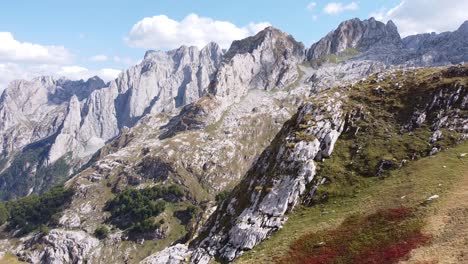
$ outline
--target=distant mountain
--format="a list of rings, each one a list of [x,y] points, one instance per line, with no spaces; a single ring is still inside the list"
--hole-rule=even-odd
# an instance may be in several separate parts
[[[349,49],[354,49],[358,52],[365,52],[377,47],[382,48],[386,47],[398,49],[403,47],[403,44],[395,24],[391,21],[385,24],[372,18],[362,21],[357,18],[340,23],[339,27],[328,34],[310,47],[307,52],[307,59],[310,60],[317,59],[330,54],[339,54]]]

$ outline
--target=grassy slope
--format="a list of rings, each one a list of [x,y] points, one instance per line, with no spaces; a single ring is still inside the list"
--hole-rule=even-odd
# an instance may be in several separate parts
[[[22,262],[17,259],[16,256],[13,255],[8,253],[9,254],[6,254],[2,257],[0,259],[0,264],[22,264],[27,262]]]
[[[357,191],[353,197],[347,197],[333,198],[318,206],[298,208],[289,218],[283,229],[276,233],[272,237],[238,259],[236,263],[271,263],[273,257],[282,255],[287,251],[292,241],[298,238],[304,233],[317,231],[326,228],[333,228],[339,225],[344,218],[353,213],[369,213],[381,208],[397,207],[401,205],[410,207],[419,206],[428,197],[434,194],[440,195],[442,199],[422,208],[421,213],[423,218],[428,218],[438,211],[441,203],[450,195],[454,188],[461,187],[455,184],[463,179],[463,175],[468,171],[468,158],[460,158],[460,153],[468,153],[468,142],[464,142],[458,146],[447,150],[435,156],[425,158],[414,162],[400,170],[393,171],[390,176],[384,179],[370,178],[366,179],[368,186]]]

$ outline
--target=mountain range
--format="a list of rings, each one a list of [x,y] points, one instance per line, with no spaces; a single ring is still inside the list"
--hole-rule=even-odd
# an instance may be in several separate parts
[[[468,60],[468,20],[453,32],[422,34],[401,38],[393,21],[383,23],[372,18],[366,20],[354,19],[343,22],[333,31],[307,48],[288,34],[271,26],[248,38],[234,41],[227,51],[213,42],[201,49],[183,46],[171,51],[147,51],[140,63],[124,71],[113,81],[106,83],[98,77],[77,81],[47,77],[14,81],[5,89],[0,99],[0,198],[6,202],[7,208],[32,196],[41,197],[49,195],[54,186],[61,184],[75,192],[63,208],[42,224],[51,228],[46,232],[29,231],[17,238],[21,226],[10,226],[4,230],[0,250],[14,253],[20,260],[32,263],[190,263],[233,262],[282,228],[296,207],[319,205],[327,195],[322,188],[341,181],[338,176],[357,182],[355,174],[373,178],[401,169],[403,165],[454,147],[468,138],[468,67],[462,64]],[[155,188],[158,199],[165,201],[166,207],[140,219],[119,203],[139,200],[140,191]],[[157,227],[143,229],[147,219],[153,219]],[[104,238],[98,239],[97,230],[109,229]]]

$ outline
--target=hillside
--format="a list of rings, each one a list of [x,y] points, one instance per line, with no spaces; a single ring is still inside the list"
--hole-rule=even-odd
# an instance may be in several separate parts
[[[413,251],[407,263],[419,263],[423,261],[439,263],[463,263],[466,259],[466,249],[463,244],[464,234],[461,230],[466,230],[466,222],[462,220],[466,217],[467,204],[460,202],[466,193],[468,164],[466,156],[460,157],[464,153],[468,153],[468,145],[466,142],[444,151],[434,156],[424,158],[413,162],[400,170],[393,172],[383,179],[368,179],[364,188],[360,188],[348,195],[339,197],[332,197],[325,202],[312,207],[300,206],[290,215],[288,221],[283,228],[263,243],[237,260],[235,263],[272,263],[276,258],[286,255],[292,243],[305,234],[325,230],[333,230],[349,215],[365,215],[384,208],[395,208],[403,206],[418,208],[419,218],[425,222],[424,233],[432,236],[431,244]],[[440,198],[427,203],[426,199],[433,195],[439,195]],[[441,254],[434,255],[432,250],[436,250]]]
[[[230,261],[248,251],[282,227],[287,220],[287,216],[298,204],[315,205],[334,197],[347,196],[366,186],[368,179],[384,178],[388,173],[422,157],[435,154],[465,139],[466,133],[467,67],[461,65],[444,69],[397,70],[373,75],[352,85],[340,87],[326,91],[304,103],[294,117],[288,121],[272,143],[262,154],[240,183],[212,216],[195,249],[194,258],[198,261],[213,253],[223,261]]]

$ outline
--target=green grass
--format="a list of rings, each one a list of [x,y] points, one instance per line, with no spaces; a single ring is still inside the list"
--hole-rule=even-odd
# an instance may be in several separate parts
[[[13,255],[9,253],[7,253],[1,258],[0,259],[0,264],[26,264],[26,262],[19,261],[16,256]]]
[[[460,153],[468,153],[468,141],[457,146],[440,153],[435,156],[427,157],[411,163],[400,170],[392,171],[390,175],[384,179],[374,178],[366,178],[367,187],[357,190],[348,197],[332,197],[322,204],[310,207],[301,206],[289,215],[289,219],[281,230],[276,233],[269,239],[260,244],[237,260],[237,263],[271,263],[276,258],[287,252],[292,242],[304,234],[337,227],[349,215],[357,213],[370,213],[382,208],[392,208],[401,206],[410,207],[422,207],[421,214],[430,215],[433,209],[432,205],[424,207],[426,198],[435,194],[443,196],[468,170],[468,158],[460,158]]]
[[[358,55],[359,51],[356,49],[352,48],[348,48],[338,54],[329,54],[313,60],[309,62],[310,65],[314,67],[318,67],[326,63],[330,63],[335,64],[345,61],[354,57]]]

